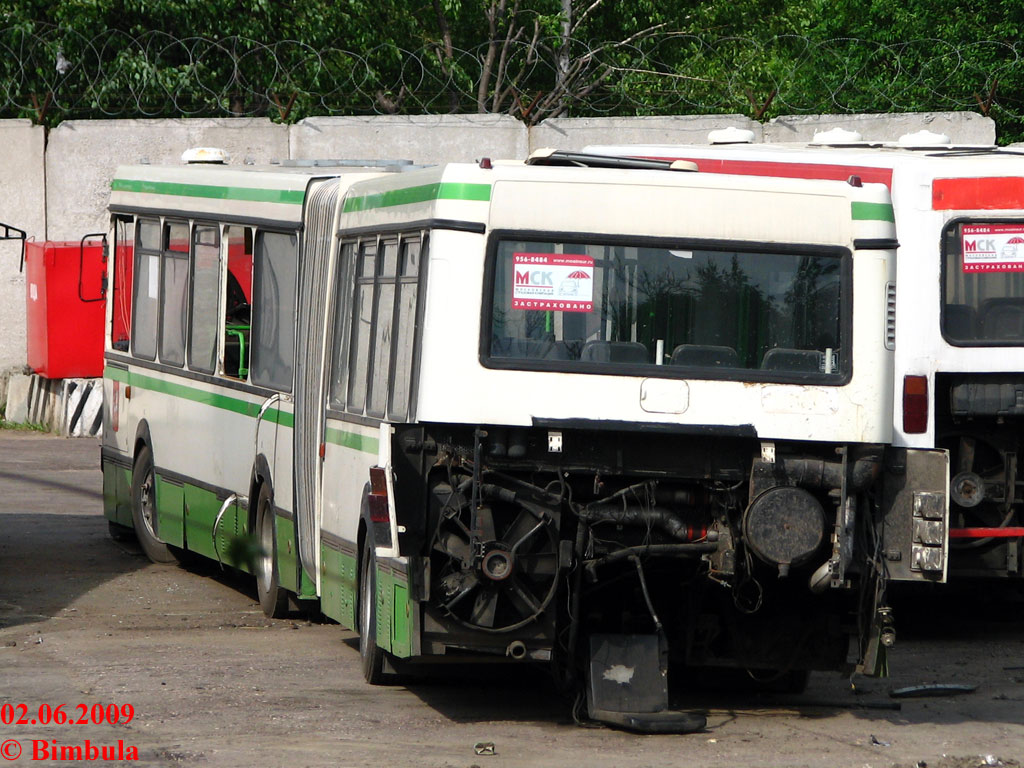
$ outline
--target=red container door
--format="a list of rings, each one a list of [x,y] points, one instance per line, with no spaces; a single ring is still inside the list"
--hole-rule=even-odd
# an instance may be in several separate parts
[[[85,241],[84,250],[79,242],[47,242],[26,243],[27,363],[38,374],[51,379],[102,377],[103,365],[103,336],[105,316],[103,245],[98,241]]]

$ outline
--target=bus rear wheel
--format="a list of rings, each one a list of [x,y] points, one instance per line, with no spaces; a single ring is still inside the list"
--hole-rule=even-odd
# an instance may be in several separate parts
[[[256,521],[256,532],[259,540],[260,550],[257,561],[256,574],[257,592],[261,608],[268,618],[283,618],[288,614],[288,593],[280,587],[277,562],[277,552],[272,493],[268,484],[262,483],[258,497]]]
[[[132,473],[131,491],[133,523],[137,540],[145,553],[152,562],[159,564],[173,564],[178,560],[166,544],[157,536],[157,505],[155,475],[153,456],[149,446],[143,446],[137,454]]]
[[[380,685],[389,682],[390,676],[384,671],[385,653],[376,643],[376,577],[375,554],[372,542],[368,538],[365,544],[361,561],[359,584],[359,648],[364,679],[371,685]]]

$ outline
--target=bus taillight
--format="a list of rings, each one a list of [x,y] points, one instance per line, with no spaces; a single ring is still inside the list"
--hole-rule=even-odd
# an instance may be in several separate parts
[[[928,381],[926,376],[908,375],[904,377],[903,396],[903,429],[905,433],[914,434],[920,434],[927,432],[929,407],[928,398]]]
[[[380,547],[390,547],[392,543],[392,537],[386,469],[381,467],[370,467],[370,492],[368,496],[368,509],[370,521],[373,527],[374,545]]]

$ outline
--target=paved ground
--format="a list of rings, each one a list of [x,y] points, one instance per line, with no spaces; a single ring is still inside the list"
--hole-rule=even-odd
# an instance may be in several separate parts
[[[69,440],[32,433],[0,431],[0,757],[27,766],[35,756],[60,765],[60,748],[89,745],[138,751],[137,765],[259,766],[450,766],[454,768],[696,766],[768,768],[912,768],[972,768],[984,765],[1024,765],[1024,607],[980,589],[968,600],[902,599],[900,644],[891,657],[889,681],[860,680],[854,693],[848,681],[833,676],[815,676],[806,695],[786,700],[743,694],[691,694],[688,704],[708,711],[709,729],[696,735],[646,737],[573,725],[568,708],[541,676],[474,670],[460,679],[374,689],[362,683],[354,637],[337,626],[301,618],[271,622],[263,618],[249,583],[211,567],[193,571],[150,565],[135,547],[111,541],[102,515],[98,442],[92,439]],[[977,684],[975,693],[904,701],[897,711],[887,693],[892,687],[927,683]],[[129,724],[40,724],[59,705],[75,720],[92,720],[96,703],[135,709]],[[495,755],[477,755],[474,745],[493,741]]]

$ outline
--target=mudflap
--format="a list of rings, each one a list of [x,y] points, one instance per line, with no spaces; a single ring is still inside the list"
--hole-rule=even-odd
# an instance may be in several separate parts
[[[706,718],[702,715],[668,710],[667,656],[662,651],[664,644],[657,635],[596,634],[590,637],[590,655],[587,679],[587,693],[588,713],[591,719],[616,727],[644,733],[669,733],[680,734],[701,731],[706,725]]]

